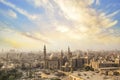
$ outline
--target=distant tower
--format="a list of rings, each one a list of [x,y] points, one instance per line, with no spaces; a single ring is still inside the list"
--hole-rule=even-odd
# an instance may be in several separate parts
[[[61,57],[60,57],[62,60],[63,56],[63,51],[61,49]]]
[[[70,47],[68,45],[68,54],[70,54]]]
[[[70,50],[70,47],[68,45],[68,58],[69,60],[72,56],[72,54]]]
[[[63,60],[63,51],[61,49],[60,61],[60,70],[62,70]]]
[[[46,55],[46,45],[44,45],[43,54],[44,52],[44,67],[46,70],[47,66]]]
[[[44,45],[44,61],[46,58],[46,45]]]

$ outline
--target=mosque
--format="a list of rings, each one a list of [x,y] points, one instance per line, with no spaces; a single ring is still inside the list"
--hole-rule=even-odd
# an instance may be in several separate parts
[[[73,56],[71,51],[69,46],[68,48],[67,55],[64,55],[63,51],[61,51],[60,56],[56,56],[53,54],[51,54],[48,58],[47,56],[46,47],[44,44],[43,56],[44,54],[43,61],[43,68],[46,69],[57,70],[61,70],[67,72],[71,72],[80,68],[82,68],[86,65],[88,64],[88,55],[86,55],[83,57],[79,56],[81,55],[79,54],[75,56]]]

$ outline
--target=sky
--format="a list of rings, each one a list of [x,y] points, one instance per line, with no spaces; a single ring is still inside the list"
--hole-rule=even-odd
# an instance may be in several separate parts
[[[70,46],[72,50],[81,49],[100,50],[105,49],[103,50],[120,49],[120,0],[0,0],[0,49],[13,49],[34,50],[38,50],[43,49],[43,45],[46,45],[49,50],[56,50],[67,49],[68,46]]]

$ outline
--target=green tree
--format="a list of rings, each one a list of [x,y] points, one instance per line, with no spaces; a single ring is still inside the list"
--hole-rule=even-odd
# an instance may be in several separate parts
[[[15,76],[11,75],[11,77],[10,75],[8,80],[15,80]]]

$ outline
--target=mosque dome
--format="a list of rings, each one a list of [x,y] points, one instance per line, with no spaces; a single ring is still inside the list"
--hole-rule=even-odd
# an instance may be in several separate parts
[[[63,59],[66,60],[67,60],[67,56],[63,56]]]
[[[68,67],[69,65],[69,63],[67,61],[65,64],[65,67]]]
[[[52,53],[49,58],[51,60],[56,60],[57,58],[54,53]]]

